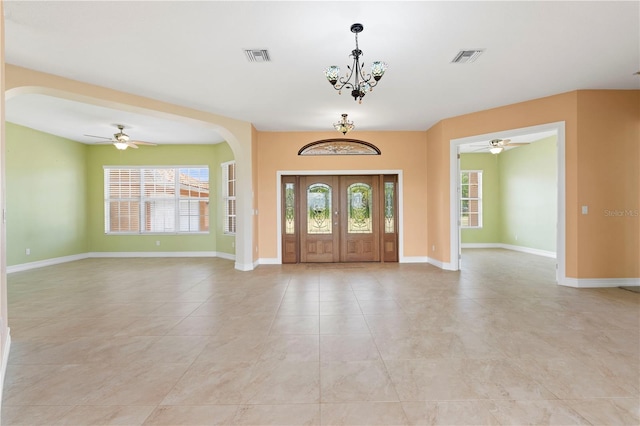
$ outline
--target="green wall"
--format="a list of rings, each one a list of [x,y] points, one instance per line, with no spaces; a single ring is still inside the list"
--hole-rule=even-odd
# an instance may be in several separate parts
[[[233,160],[233,153],[227,143],[212,145],[165,145],[120,151],[109,145],[89,146],[11,123],[6,123],[7,248],[7,265],[11,266],[50,259],[93,252],[200,252],[235,253],[235,237],[222,234],[222,223],[217,220],[222,213],[221,192],[221,163]],[[211,230],[209,234],[187,235],[105,235],[104,230],[104,178],[103,169],[104,165],[115,166],[142,166],[165,165],[176,166],[207,165],[210,171],[211,202],[217,206],[210,211]],[[26,255],[26,248],[30,249],[30,255]]]
[[[7,248],[6,257],[8,266],[85,253],[88,251],[86,204],[87,199],[86,168],[87,149],[86,145],[7,122],[5,128],[6,195],[7,217]],[[26,255],[26,249],[30,249],[30,255]]]
[[[461,233],[461,243],[500,243],[553,252],[556,250],[557,194],[557,160],[556,135],[528,145],[505,151],[498,155],[487,153],[461,155],[460,170],[483,170],[483,229],[463,229]]]
[[[522,147],[504,152],[499,155],[500,181],[502,224],[501,243],[555,252],[556,250],[557,204],[557,160],[556,137],[552,136]]]
[[[215,145],[165,145],[120,151],[109,145],[88,147],[87,174],[87,182],[89,190],[88,201],[88,230],[89,252],[96,252],[209,252],[219,251],[227,253],[234,253],[225,247],[217,247],[218,232],[213,230],[208,234],[188,235],[106,235],[104,231],[104,177],[103,166],[151,166],[158,165],[181,166],[193,166],[204,165],[209,166],[210,176],[210,196],[213,204],[220,205],[220,165],[221,161],[218,157],[218,151],[224,151],[219,145],[229,146],[225,143]],[[210,224],[217,224],[218,209],[210,209]]]

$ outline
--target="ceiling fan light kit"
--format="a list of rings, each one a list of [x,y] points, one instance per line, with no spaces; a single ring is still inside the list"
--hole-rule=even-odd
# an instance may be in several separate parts
[[[493,139],[489,142],[490,148],[489,150],[491,154],[499,154],[508,146],[512,147],[528,145],[530,144],[530,142],[512,143],[510,139]]]
[[[355,34],[355,48],[349,56],[353,58],[353,62],[352,66],[346,66],[349,71],[346,77],[340,77],[340,68],[334,64],[325,69],[324,73],[331,86],[341,94],[342,88],[351,89],[351,96],[362,104],[362,98],[375,87],[384,74],[387,68],[387,63],[380,61],[374,61],[371,66],[371,74],[365,74],[362,68],[364,64],[360,62],[360,58],[363,54],[358,45],[358,34],[363,31],[363,25],[359,23],[353,23],[350,28],[351,32]],[[355,79],[351,82],[352,77]]]
[[[103,136],[85,135],[85,136],[102,139],[108,140],[111,142],[103,142],[106,143],[112,143],[116,149],[121,150],[125,150],[129,147],[136,149],[138,149],[138,145],[156,146],[157,144],[148,142],[138,141],[132,141],[128,135],[123,132],[125,126],[117,123],[118,132],[114,134],[112,138],[102,137]]]

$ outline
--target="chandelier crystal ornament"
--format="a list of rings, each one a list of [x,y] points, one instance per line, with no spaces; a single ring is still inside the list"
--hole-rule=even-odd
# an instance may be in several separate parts
[[[342,133],[344,135],[355,128],[355,127],[352,121],[348,121],[347,118],[348,114],[344,113],[346,114],[342,114],[342,119],[338,122],[333,124],[334,128],[338,131]]]
[[[356,46],[349,56],[353,58],[353,66],[347,66],[348,70],[346,77],[340,77],[340,68],[335,65],[328,67],[324,72],[327,79],[332,86],[341,94],[342,88],[351,89],[351,95],[362,104],[362,98],[375,87],[384,74],[387,68],[387,63],[380,61],[376,61],[371,64],[371,74],[365,74],[363,70],[364,63],[360,63],[360,58],[363,54],[358,45],[358,34],[363,31],[363,25],[359,23],[355,23],[350,27],[351,32],[355,34],[355,40]],[[353,82],[350,80],[354,78]]]

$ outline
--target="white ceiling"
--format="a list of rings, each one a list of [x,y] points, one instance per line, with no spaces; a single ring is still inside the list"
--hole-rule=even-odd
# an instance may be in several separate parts
[[[4,1],[6,62],[13,64],[250,122],[260,131],[326,131],[346,112],[359,130],[426,130],[441,119],[579,89],[640,89],[640,77],[632,74],[640,70],[640,2],[535,2],[439,2],[433,1],[387,2],[261,1],[257,2],[187,1]],[[83,134],[111,136],[116,130],[113,124],[124,124],[131,138],[161,143],[214,143],[222,139],[212,130],[193,123],[171,121],[37,95],[21,95],[7,100],[6,120],[83,142],[95,142]],[[359,104],[346,93],[340,96],[324,78],[323,69],[338,64],[345,71],[355,39],[349,28],[356,21],[365,26],[358,39],[366,69],[373,60],[385,60],[390,66],[378,87]],[[461,49],[484,48],[485,52],[473,63],[452,65],[451,60]],[[268,49],[272,63],[249,63],[243,49]]]

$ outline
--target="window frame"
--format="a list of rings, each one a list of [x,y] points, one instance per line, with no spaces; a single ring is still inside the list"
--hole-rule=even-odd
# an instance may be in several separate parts
[[[211,233],[211,184],[210,167],[206,165],[182,165],[178,166],[164,165],[145,165],[141,166],[119,165],[104,165],[103,169],[104,189],[104,235],[207,235]],[[170,231],[146,231],[147,216],[146,218],[147,203],[156,200],[171,200],[173,211],[174,229]],[[137,203],[138,211],[138,230],[116,231],[111,230],[111,202],[125,201]],[[145,171],[173,170],[174,176],[179,176],[174,181],[174,196],[165,198],[145,195]],[[109,170],[121,170],[139,173],[139,194],[134,197],[121,198],[115,197],[111,199],[109,189],[111,185],[109,174]],[[201,197],[181,196],[181,188],[180,171],[185,169],[205,169],[208,177],[208,197]],[[208,230],[188,231],[181,231],[181,218],[186,217],[190,220],[191,215],[181,215],[181,202],[190,202],[195,200],[205,202],[209,205],[206,216],[198,214],[199,220],[203,220],[207,225]]]
[[[237,232],[237,166],[235,160],[225,162],[221,163],[221,170],[222,176],[221,180],[222,190],[221,195],[223,206],[223,234],[228,235],[235,236]],[[232,178],[230,178],[230,170],[234,171],[231,173]]]
[[[459,216],[458,218],[461,229],[483,229],[483,170],[460,170],[459,181]],[[463,175],[474,173],[478,175],[478,192],[477,197],[463,197]],[[468,213],[469,215],[477,213],[478,219],[478,224],[474,226],[464,224],[463,217],[463,213]],[[462,205],[464,201],[477,201],[478,208],[476,212],[463,212]],[[469,182],[472,180],[469,176]],[[469,183],[465,185],[472,185]]]

